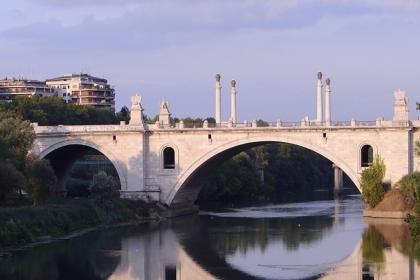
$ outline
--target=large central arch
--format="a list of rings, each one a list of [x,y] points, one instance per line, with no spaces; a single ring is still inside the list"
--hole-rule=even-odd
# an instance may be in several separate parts
[[[308,149],[321,155],[332,162],[342,170],[350,179],[361,192],[360,182],[359,181],[357,172],[350,167],[344,160],[327,149],[315,144],[303,140],[278,136],[266,136],[264,137],[256,137],[237,140],[232,141],[219,146],[200,157],[183,172],[179,177],[175,185],[171,190],[165,201],[166,204],[170,206],[176,197],[189,180],[205,165],[221,156],[225,158],[230,157],[237,153],[259,145],[273,143],[283,143],[295,145]]]
[[[45,149],[41,150],[38,156],[41,159],[46,158],[50,154],[59,149],[72,146],[84,146],[96,150],[102,154],[110,161],[117,172],[121,186],[121,190],[125,190],[127,188],[127,184],[124,169],[119,162],[116,156],[110,151],[98,145],[91,141],[80,139],[67,139],[54,144],[45,148]]]

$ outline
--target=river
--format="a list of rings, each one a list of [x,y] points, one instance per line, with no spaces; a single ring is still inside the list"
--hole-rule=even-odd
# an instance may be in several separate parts
[[[355,279],[420,279],[420,251],[413,246],[406,226],[399,221],[365,220],[362,216],[364,205],[358,196],[348,196],[341,200],[328,200],[237,208],[224,208],[217,211],[203,211],[199,215],[184,217],[162,222],[92,232],[76,238],[46,244],[15,252],[10,256],[0,260],[0,279],[119,279],[183,280],[194,279]]]

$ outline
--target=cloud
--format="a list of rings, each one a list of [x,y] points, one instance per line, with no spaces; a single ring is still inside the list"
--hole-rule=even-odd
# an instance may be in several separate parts
[[[228,91],[228,80],[238,78],[240,118],[250,120],[254,118],[298,120],[305,115],[314,115],[314,74],[323,69],[333,82],[335,111],[333,117],[345,120],[354,117],[372,120],[392,107],[392,90],[398,87],[406,88],[409,94],[415,90],[415,74],[420,72],[416,49],[420,49],[419,18],[416,14],[415,4],[408,10],[385,0],[383,5],[379,0],[357,1],[267,1],[214,0],[210,1],[118,1],[121,5],[109,0],[103,6],[96,1],[88,1],[90,6],[71,0],[73,7],[55,6],[52,0],[31,0],[33,4],[43,2],[44,15],[30,24],[10,27],[0,32],[0,75],[35,73],[39,79],[83,70],[104,77],[117,87],[117,105],[128,104],[130,95],[140,90],[144,97],[147,114],[154,115],[161,98],[168,98],[176,115],[211,115],[213,106],[213,75],[222,72],[225,98]],[[362,106],[361,101],[372,106]],[[360,107],[370,109],[363,112]],[[386,103],[376,101],[387,99]]]

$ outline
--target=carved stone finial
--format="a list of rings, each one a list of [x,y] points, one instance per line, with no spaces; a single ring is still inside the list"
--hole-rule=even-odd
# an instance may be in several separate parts
[[[217,82],[220,82],[221,79],[221,75],[220,74],[216,74],[215,78]]]
[[[236,87],[236,80],[232,80],[231,82],[231,86],[234,87]]]
[[[142,97],[137,95],[136,93],[136,95],[131,97],[131,100],[132,106],[140,105]]]
[[[330,86],[331,81],[330,80],[328,77],[326,80],[326,85]]]
[[[322,78],[322,72],[318,72],[317,74],[318,80],[321,80]]]

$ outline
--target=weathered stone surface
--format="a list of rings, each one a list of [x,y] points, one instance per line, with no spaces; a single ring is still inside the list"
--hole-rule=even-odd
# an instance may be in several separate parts
[[[359,189],[359,181],[361,170],[361,147],[366,144],[372,145],[375,154],[379,154],[384,159],[386,166],[386,180],[393,185],[404,175],[416,169],[420,160],[414,153],[414,142],[420,138],[418,127],[393,125],[377,127],[375,123],[370,125],[354,123],[352,125],[312,126],[273,125],[268,127],[254,127],[238,124],[233,127],[224,126],[215,128],[185,128],[181,126],[162,129],[153,125],[147,126],[137,125],[71,126],[45,127],[34,126],[37,136],[32,152],[42,158],[57,148],[76,144],[89,146],[103,153],[114,165],[120,177],[122,196],[136,199],[157,200],[168,205],[187,201],[193,203],[200,189],[199,180],[193,179],[196,175],[200,176],[205,171],[211,172],[212,163],[225,159],[240,151],[260,144],[277,142],[288,143],[307,148],[324,156],[345,172]],[[163,152],[164,147],[172,147],[175,152],[175,169],[163,169]]]

